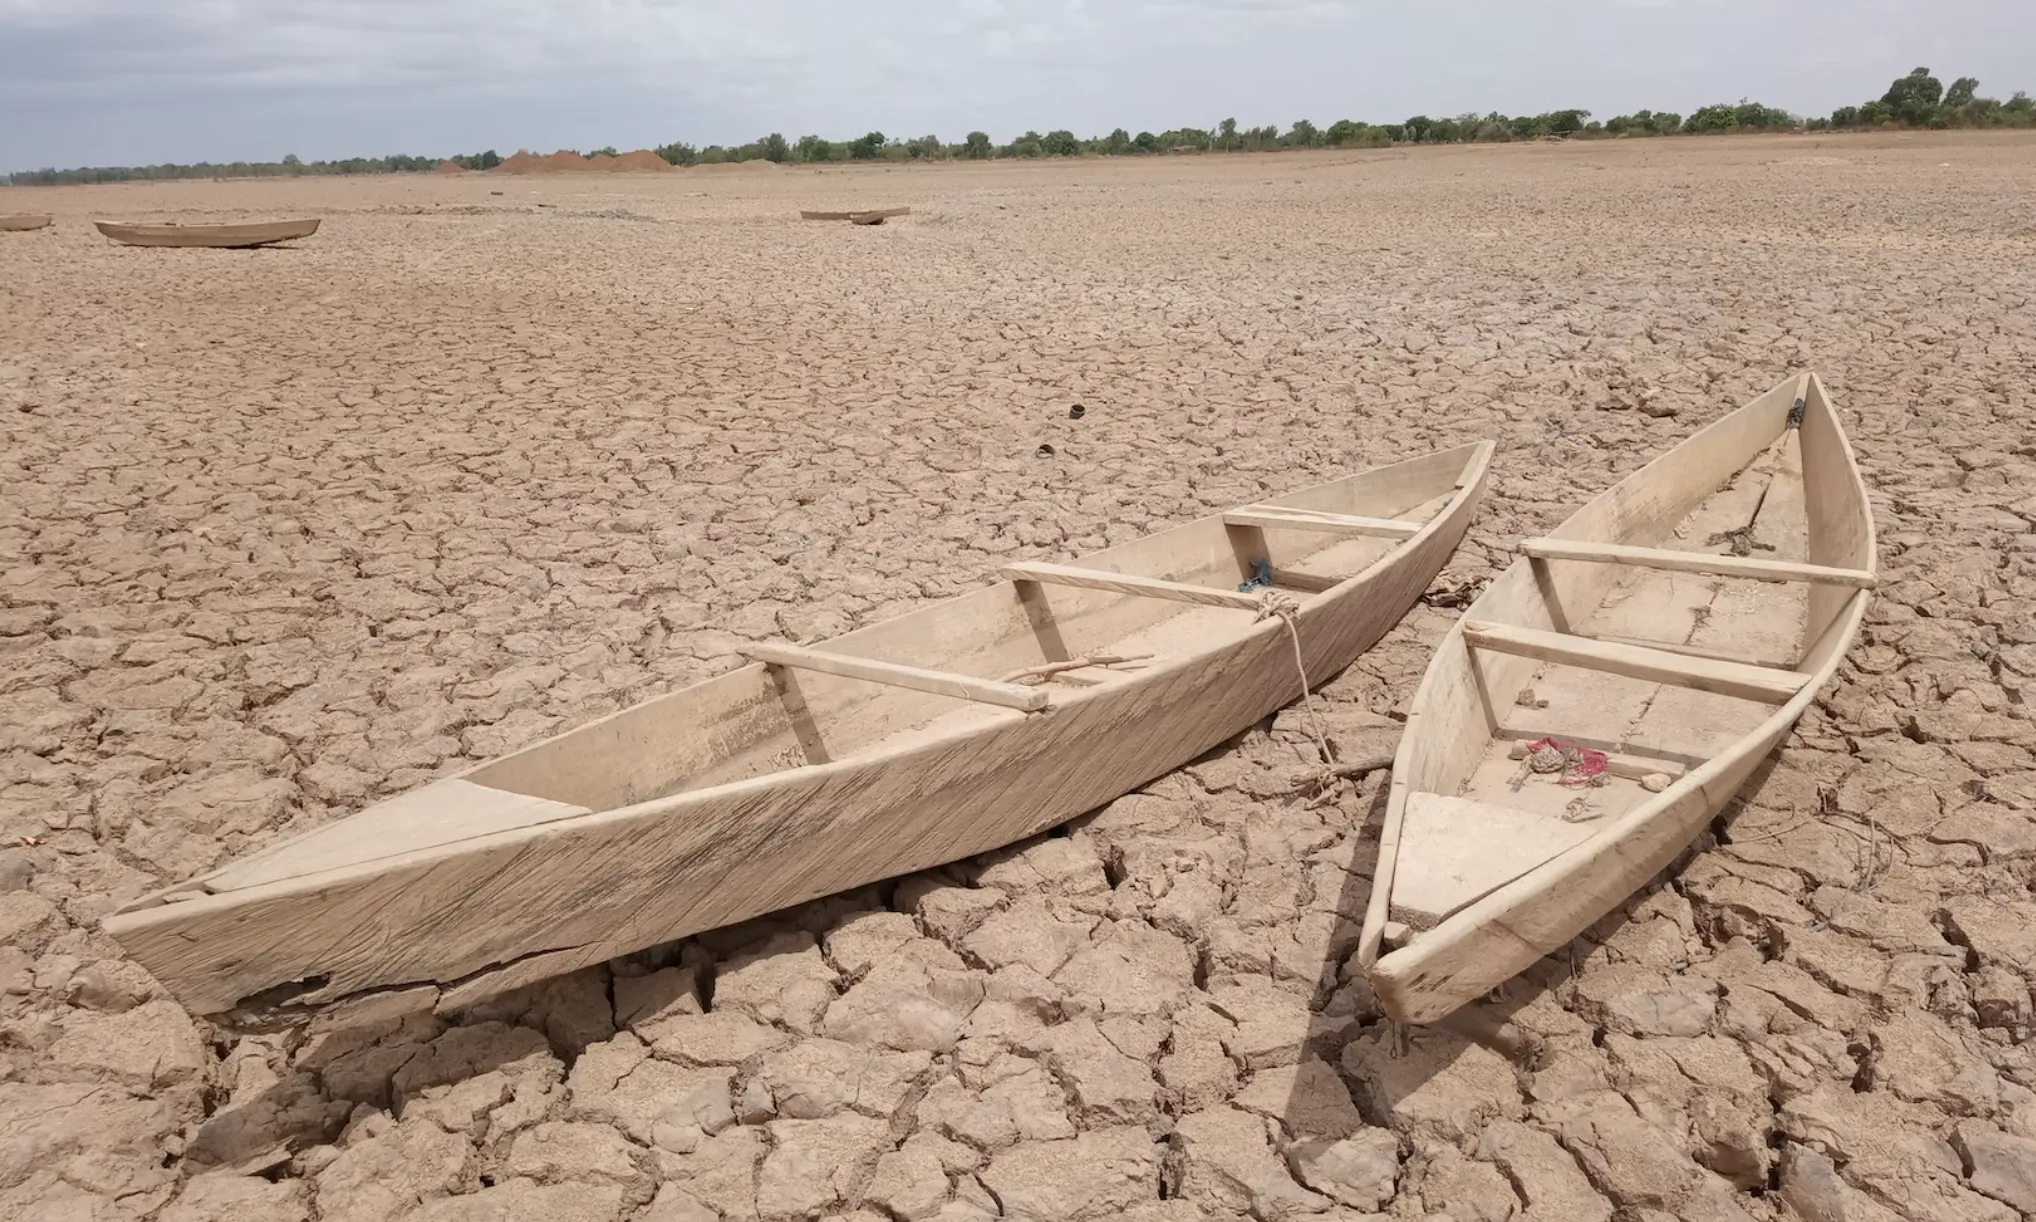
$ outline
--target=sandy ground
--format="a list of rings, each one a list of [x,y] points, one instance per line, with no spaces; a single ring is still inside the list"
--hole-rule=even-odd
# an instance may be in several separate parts
[[[2036,1207],[2036,815],[2026,688],[2035,681],[2036,141],[1959,137],[1716,140],[1038,166],[506,179],[477,176],[0,190],[0,211],[55,211],[52,230],[0,236],[0,1092],[0,1217],[81,1220],[521,1220],[1270,1218],[2004,1220]],[[1480,1010],[1518,1028],[1506,1052],[1440,1032],[1397,1043],[1343,963],[1366,891],[1375,785],[1317,812],[1284,792],[1298,741],[1285,718],[1048,839],[552,982],[466,1015],[352,1032],[234,1039],[184,1014],[95,927],[115,901],[566,725],[731,666],[741,638],[824,636],[978,584],[1009,557],[1063,558],[1225,506],[1452,442],[1502,437],[1492,497],[1442,582],[1482,578],[1603,485],[1802,367],[1823,373],[1854,436],[1882,529],[1885,587],[1839,681],[1676,875]],[[1325,693],[1341,741],[1387,743],[1449,611],[1424,606]],[[251,253],[120,249],[88,221],[305,215],[326,225],[300,247]],[[798,222],[796,209],[901,205],[915,214],[881,229]]]

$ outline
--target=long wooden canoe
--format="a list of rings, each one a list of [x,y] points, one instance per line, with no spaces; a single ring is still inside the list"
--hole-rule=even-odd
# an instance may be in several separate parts
[[[52,219],[51,215],[35,214],[15,214],[13,215],[0,215],[0,232],[17,232],[38,230],[50,225]]]
[[[1851,449],[1819,378],[1810,373],[1790,380],[1689,438],[1596,498],[1545,538],[1522,542],[1522,556],[1483,593],[1441,642],[1415,698],[1394,767],[1373,890],[1358,956],[1386,1013],[1399,1022],[1433,1023],[1556,950],[1628,898],[1690,845],[1829,681],[1856,635],[1877,578],[1874,523]],[[1405,945],[1379,957],[1388,925]]]
[[[321,224],[319,218],[308,219],[242,224],[184,225],[173,224],[135,225],[95,222],[97,229],[106,237],[129,246],[211,248],[250,248],[311,236]]]
[[[1309,679],[1318,683],[1340,671],[1400,619],[1456,547],[1483,495],[1493,442],[1482,442],[1390,465],[1204,519],[1063,564],[1010,563],[999,583],[813,646],[753,645],[749,664],[380,803],[118,910],[105,927],[191,1011],[254,1027],[324,1011],[330,1023],[420,1008],[456,1009],[482,996],[776,909],[1004,846],[1104,804],[1215,746],[1301,695],[1287,621],[1263,617],[1264,591],[1239,586],[1262,575],[1300,605],[1294,619]],[[1016,673],[1061,662],[1141,656],[1142,662],[1069,668],[1038,684]]]

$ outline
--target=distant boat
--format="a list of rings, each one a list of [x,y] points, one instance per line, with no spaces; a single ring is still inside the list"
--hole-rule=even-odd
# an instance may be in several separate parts
[[[829,211],[801,210],[801,219],[815,221],[845,221],[860,225],[872,225],[881,224],[888,218],[910,215],[911,207],[896,207],[885,209],[846,211]]]
[[[18,215],[0,215],[0,232],[17,232],[38,230],[51,225],[52,217],[49,215],[16,214]]]
[[[1182,765],[1299,697],[1303,677],[1326,682],[1397,623],[1456,548],[1484,493],[1492,441],[1396,463],[1207,517],[1062,564],[1007,563],[998,582],[810,646],[746,643],[749,664],[408,792],[122,907],[105,927],[194,1014],[232,1013],[236,1026],[290,1021],[336,1006],[335,1023],[406,1008],[457,1008],[486,995],[807,900],[979,854],[1049,829]]]
[[[1399,1023],[1434,1023],[1562,947],[1637,891],[1697,839],[1830,681],[1857,635],[1878,576],[1873,515],[1851,448],[1819,378],[1804,373],[1705,428],[1604,492],[1545,537],[1521,542],[1521,554],[1444,636],[1413,700],[1393,771],[1371,897],[1357,956],[1386,1015]]]
[[[318,230],[320,219],[308,219],[247,224],[180,225],[176,224],[127,225],[95,221],[96,228],[105,236],[124,245],[154,247],[251,248],[310,236]]]

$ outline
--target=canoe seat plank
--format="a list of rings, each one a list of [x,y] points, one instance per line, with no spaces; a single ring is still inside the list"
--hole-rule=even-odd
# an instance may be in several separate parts
[[[1005,579],[1097,589],[1138,596],[1257,612],[1262,604],[1260,598],[1251,594],[1141,576],[1046,563],[1026,563],[1003,566],[1000,573]]]
[[[1594,835],[1599,826],[1596,822],[1569,822],[1557,817],[1457,797],[1416,791],[1408,794],[1397,866],[1392,880],[1391,917],[1417,931],[1433,927],[1454,912]]]
[[[1462,637],[1471,647],[1777,705],[1790,700],[1811,676],[1799,672],[1681,655],[1663,650],[1489,622],[1465,622]]]
[[[742,651],[753,660],[774,666],[810,670],[839,677],[861,680],[1029,712],[1046,709],[1051,695],[1044,689],[799,647],[787,644],[763,643],[748,646]]]
[[[1271,505],[1252,505],[1223,513],[1223,522],[1228,526],[1307,531],[1334,534],[1408,539],[1422,528],[1422,523],[1372,517],[1336,514]]]
[[[1870,589],[1877,585],[1877,575],[1868,571],[1777,560],[1592,542],[1539,538],[1523,541],[1519,550],[1532,558],[1597,562],[1718,576],[1739,577],[1771,582],[1802,582]]]

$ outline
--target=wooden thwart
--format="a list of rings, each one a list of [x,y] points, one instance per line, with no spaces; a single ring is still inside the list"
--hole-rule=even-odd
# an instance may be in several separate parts
[[[1523,541],[1519,550],[1528,557],[1619,564],[1662,570],[1780,582],[1795,581],[1870,589],[1877,585],[1877,576],[1869,571],[1765,559],[1583,541],[1536,538]]]
[[[1005,579],[1097,589],[1132,595],[1241,610],[1257,611],[1262,605],[1259,597],[1251,594],[1134,575],[1044,563],[1025,563],[1004,566],[999,572]]]
[[[754,660],[775,666],[810,670],[845,678],[851,678],[1029,712],[1043,711],[1049,704],[1050,694],[1044,689],[803,648],[790,645],[766,643],[747,646],[743,652]]]
[[[1465,622],[1462,637],[1471,647],[1773,704],[1786,703],[1811,676],[1734,662],[1689,657],[1654,649],[1496,623]]]
[[[1334,534],[1391,538],[1408,538],[1420,531],[1422,523],[1353,515],[1344,515],[1272,505],[1252,505],[1223,513],[1225,525],[1269,529],[1298,530]]]

